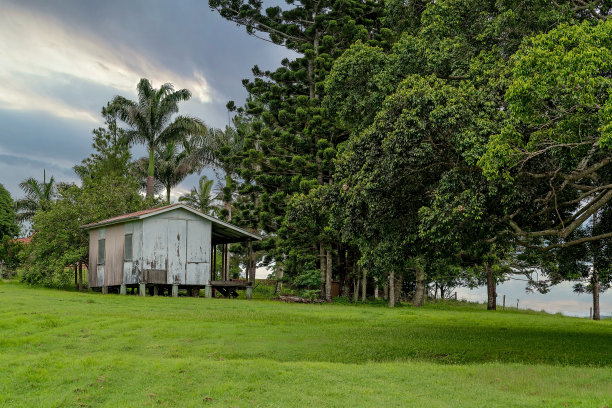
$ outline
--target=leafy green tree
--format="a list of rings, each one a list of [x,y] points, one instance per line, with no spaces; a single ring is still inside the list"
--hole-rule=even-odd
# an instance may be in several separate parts
[[[246,27],[248,33],[273,42],[298,53],[298,57],[292,60],[285,59],[276,71],[262,71],[257,67],[253,67],[254,81],[243,81],[249,95],[246,105],[238,111],[250,125],[242,151],[235,154],[241,166],[237,171],[242,183],[236,188],[243,204],[250,198],[254,205],[242,207],[240,212],[250,218],[249,224],[267,232],[267,239],[258,245],[270,254],[269,262],[273,263],[274,259],[283,260],[291,247],[283,243],[283,238],[276,232],[282,227],[290,198],[293,194],[307,194],[310,189],[332,182],[333,164],[337,145],[346,139],[346,133],[340,132],[326,115],[320,101],[325,93],[323,82],[333,63],[351,43],[359,39],[385,45],[392,34],[390,30],[379,30],[383,9],[381,3],[351,1],[342,4],[329,1],[290,3],[286,10],[278,6],[264,9],[263,3],[231,0],[212,0],[208,3],[225,18]],[[318,243],[310,248],[318,258],[318,266],[324,275],[327,270],[326,263],[339,243],[330,246],[325,243]]]
[[[37,212],[42,211],[46,211],[52,203],[56,194],[56,183],[52,176],[47,183],[46,178],[46,172],[44,172],[43,182],[40,182],[33,178],[29,178],[20,183],[20,187],[25,194],[24,198],[15,201],[15,207],[17,214],[17,220],[21,222],[31,221]]]
[[[140,185],[136,179],[113,175],[107,175],[87,180],[81,188],[75,185],[65,185],[60,188],[57,199],[46,211],[37,213],[33,220],[34,227],[37,232],[33,237],[28,248],[29,260],[22,278],[26,283],[58,287],[68,286],[72,280],[72,272],[68,266],[80,263],[88,264],[89,239],[87,232],[79,228],[82,225],[130,212],[145,209],[145,202],[139,193]]]
[[[212,189],[214,184],[214,180],[208,180],[206,176],[202,176],[198,182],[198,186],[195,187],[187,194],[182,195],[178,200],[206,214],[213,214],[219,209],[213,204]]]
[[[125,133],[128,143],[141,143],[146,145],[149,155],[146,192],[147,198],[151,199],[154,194],[155,172],[155,151],[172,142],[184,143],[188,137],[195,135],[201,135],[206,133],[206,127],[202,121],[193,117],[181,115],[175,116],[179,110],[179,102],[190,100],[191,94],[186,88],[176,91],[170,83],[163,84],[159,89],[154,89],[149,80],[142,78],[137,86],[138,96],[138,102],[131,101],[121,96],[116,96],[112,103],[116,107],[116,111],[119,118],[132,128]]]
[[[506,207],[494,204],[518,200],[510,183],[486,181],[477,162],[484,152],[489,138],[500,130],[500,125],[508,115],[504,95],[507,84],[504,80],[509,58],[518,49],[523,37],[546,30],[560,21],[571,20],[572,9],[542,1],[531,2],[527,8],[522,2],[510,0],[492,3],[488,1],[446,0],[422,4],[413,3],[404,8],[390,2],[388,20],[407,21],[406,30],[389,50],[358,42],[336,61],[326,83],[327,96],[324,104],[351,136],[339,158],[339,181],[346,186],[345,236],[359,246],[364,259],[375,270],[390,270],[408,276],[412,265],[421,265],[416,259],[423,259],[430,275],[437,259],[448,259],[458,266],[457,271],[481,265],[487,276],[490,308],[495,308],[495,270],[503,271],[501,259],[512,246],[506,234]],[[420,27],[405,17],[420,15]],[[525,193],[524,201],[533,196]]]
[[[1,183],[0,185],[0,240],[7,236],[11,238],[15,237],[19,233],[19,229],[14,208],[14,204],[10,194]]]
[[[117,122],[118,118],[118,106],[107,102],[107,106],[102,108],[101,114],[105,122],[105,127],[99,127],[93,131],[94,136],[92,146],[94,152],[88,157],[82,160],[81,164],[74,166],[73,169],[82,181],[102,174],[110,174],[121,175],[135,172],[134,166],[131,162],[132,157],[129,148],[128,138],[125,130],[118,126]]]
[[[0,240],[0,263],[4,263],[5,271],[0,271],[5,273],[6,278],[10,279],[12,271],[16,270],[17,267],[22,264],[25,251],[25,245],[21,242],[8,235],[4,235]]]
[[[532,246],[544,251],[559,252],[558,258],[562,259],[567,247],[584,246],[592,265],[590,287],[593,293],[594,315],[599,318],[599,303],[600,271],[607,270],[607,265],[601,265],[601,254],[612,234],[607,228],[598,228],[596,219],[604,220],[612,201],[612,169],[609,156],[612,103],[609,97],[612,86],[612,79],[608,73],[612,67],[612,23],[606,21],[596,25],[586,22],[576,25],[563,25],[526,43],[512,59],[510,82],[506,96],[511,115],[501,132],[491,139],[487,151],[479,162],[490,178],[507,178],[522,190],[530,190],[534,198],[528,202],[520,202],[508,208],[508,222],[516,236],[525,246]]]

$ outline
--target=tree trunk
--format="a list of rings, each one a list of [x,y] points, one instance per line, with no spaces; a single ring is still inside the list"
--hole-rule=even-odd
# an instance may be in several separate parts
[[[83,290],[83,263],[81,262],[79,262],[79,275],[78,290],[81,291]]]
[[[396,274],[394,285],[394,291],[395,291],[394,295],[395,303],[397,304],[401,303],[401,296],[402,288],[403,278],[401,275],[397,276]]]
[[[225,248],[223,256],[224,256],[224,266],[225,264],[224,274],[227,278],[225,279],[229,279],[230,254],[229,251],[229,244],[224,244],[224,248]],[[232,221],[231,204],[231,196],[227,197],[224,191],[224,204],[223,202],[224,207],[227,211],[227,221]],[[226,169],[226,188],[231,188],[231,177],[228,171]],[[249,275],[250,271],[249,268],[247,268],[247,281],[250,277]]]
[[[340,283],[341,288],[340,293],[342,297],[347,297],[350,290],[348,283],[346,263],[347,263],[346,250],[340,242],[338,245],[338,256],[337,271]]]
[[[168,184],[168,186],[166,186],[166,192],[167,204],[170,204],[170,202],[171,188]]]
[[[323,245],[319,243],[319,252],[320,270],[321,288],[320,286],[321,295],[321,299],[325,299],[325,286],[327,270],[326,261],[327,259],[325,249]]]
[[[146,191],[146,198],[148,199],[153,198],[154,194],[154,149],[151,145],[149,148],[149,160],[148,173]]]
[[[389,275],[388,292],[389,303],[389,307],[392,308],[395,306],[395,287],[394,289],[395,283],[395,275],[393,270],[392,269]]]
[[[248,280],[250,282],[254,285],[255,281],[256,271],[256,264],[255,253],[252,247],[252,243],[249,239],[247,246],[248,246],[248,266],[247,270]]]
[[[353,302],[355,302],[355,304],[358,300],[359,294],[359,278],[353,278]]]
[[[593,247],[593,260],[591,284],[592,288],[593,310],[593,320],[600,320],[600,304],[599,299],[600,285],[600,281],[597,262],[600,249],[599,245],[594,242]],[[595,211],[593,215],[593,228],[595,228],[598,222],[598,211]]]
[[[367,289],[367,275],[366,270],[367,269],[363,268],[362,273],[362,302],[364,302],[366,301]]]
[[[445,298],[445,289],[443,285],[441,283],[440,286],[440,299],[444,300]]]
[[[229,196],[225,195],[226,193],[224,192],[224,202],[223,205],[226,210],[228,214],[227,216],[227,220],[230,221],[232,220],[232,212],[231,203],[232,199],[230,190],[232,185],[231,175],[226,169],[226,186],[225,186],[228,191]]]
[[[379,287],[378,282],[376,278],[374,278],[374,297],[377,301],[379,298]]]
[[[417,265],[415,269],[415,294],[413,300],[413,305],[417,307],[423,306],[426,293],[425,294],[426,289],[425,284],[425,273],[423,269],[420,265]]]
[[[329,248],[326,252],[326,268],[325,291],[325,300],[330,303],[332,299],[331,295],[332,277],[333,258],[332,260],[332,250]]]
[[[277,266],[276,275],[277,281],[277,285],[275,291],[275,295],[276,293],[277,292],[282,293],[282,281],[284,273],[284,268],[282,264],[278,265]]]
[[[78,288],[78,265],[76,262],[74,265],[74,276],[75,288],[79,289]]]
[[[487,261],[485,266],[486,270],[487,290],[487,310],[496,310],[496,296],[497,298],[496,289],[496,282],[493,273],[492,266],[490,262],[491,261]]]
[[[599,275],[596,267],[594,264],[593,269],[592,286],[593,308],[593,320],[600,320],[600,311],[599,292],[600,284],[599,279]]]

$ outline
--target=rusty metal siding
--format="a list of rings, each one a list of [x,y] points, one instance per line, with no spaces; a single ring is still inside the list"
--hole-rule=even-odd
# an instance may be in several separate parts
[[[97,287],[97,273],[96,275],[97,267],[97,262],[98,240],[98,230],[89,230],[89,261],[87,273],[87,281],[88,287]]]
[[[125,226],[120,224],[107,227],[106,230],[106,246],[104,272],[104,285],[108,286],[121,285],[123,282],[124,245]]]

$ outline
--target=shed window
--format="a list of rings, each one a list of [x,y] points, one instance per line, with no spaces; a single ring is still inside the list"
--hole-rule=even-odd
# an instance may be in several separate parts
[[[102,265],[104,264],[105,256],[105,239],[100,239],[98,242],[98,262],[96,262],[100,265]]]
[[[124,249],[125,257],[125,261],[131,261],[133,257],[132,242],[132,234],[126,234],[125,237],[125,244]]]

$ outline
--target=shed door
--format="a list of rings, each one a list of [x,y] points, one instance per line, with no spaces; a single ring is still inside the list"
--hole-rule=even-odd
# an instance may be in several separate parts
[[[173,284],[185,284],[186,256],[186,220],[170,219],[172,220],[168,220],[168,283]]]
[[[186,284],[191,285],[205,285],[209,283],[210,277],[210,246],[211,224],[200,220],[188,220],[187,239],[187,261]]]

